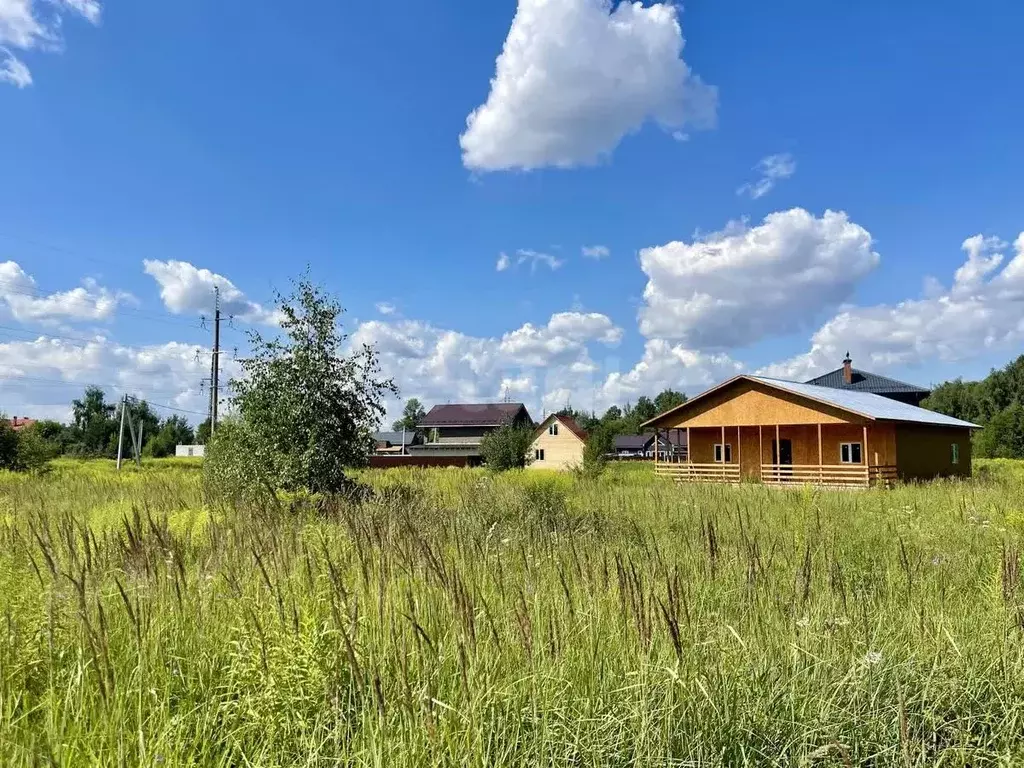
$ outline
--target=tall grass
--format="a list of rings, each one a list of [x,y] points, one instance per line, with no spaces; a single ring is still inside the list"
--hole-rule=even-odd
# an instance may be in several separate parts
[[[198,472],[155,464],[118,476],[101,464],[66,464],[42,478],[0,477],[0,765],[368,765],[1010,765],[1024,760],[1024,605],[1019,558],[1024,520],[1024,472],[1007,462],[987,464],[982,480],[864,492],[674,485],[637,466],[620,467],[594,482],[530,471],[497,477],[474,471],[393,471],[363,475],[375,493],[364,503],[236,509],[204,507]]]

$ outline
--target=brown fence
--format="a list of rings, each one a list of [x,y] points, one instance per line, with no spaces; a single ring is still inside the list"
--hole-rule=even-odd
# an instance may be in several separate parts
[[[375,455],[370,457],[369,464],[370,468],[381,469],[404,467],[419,467],[423,468],[438,467],[469,467],[474,457],[460,456],[416,456],[410,455],[398,456]]]

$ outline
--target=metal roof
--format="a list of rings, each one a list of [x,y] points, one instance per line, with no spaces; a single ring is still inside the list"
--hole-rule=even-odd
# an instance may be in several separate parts
[[[887,398],[880,395],[849,389],[840,389],[752,375],[744,377],[821,402],[874,419],[971,428],[979,428],[978,425],[942,414]]]
[[[538,436],[544,431],[550,420],[555,419],[560,422],[582,441],[586,442],[588,438],[587,432],[572,418],[568,416],[555,413],[544,418],[537,427],[536,432]]]
[[[417,433],[413,430],[408,430],[403,433],[402,431],[383,431],[374,433],[374,438],[376,442],[384,442],[396,445],[402,445],[404,440],[404,444],[408,445],[416,441],[417,437]]]
[[[488,403],[484,404],[453,404],[435,405],[417,427],[426,428],[452,426],[500,426],[514,422],[520,417],[520,411],[525,415],[525,421],[531,421],[523,403]]]
[[[841,389],[854,390],[879,394],[928,394],[930,390],[887,377],[856,369],[852,369],[852,381],[848,384],[845,379],[843,367],[812,379],[806,384]]]

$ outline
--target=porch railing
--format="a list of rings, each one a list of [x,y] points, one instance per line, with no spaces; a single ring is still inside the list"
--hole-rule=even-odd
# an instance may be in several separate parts
[[[873,485],[889,485],[897,479],[897,467],[890,465],[873,466],[857,465],[791,465],[761,464],[760,469],[760,478],[763,483],[775,485],[816,485],[836,487],[869,487]],[[681,481],[692,481],[738,483],[741,479],[741,469],[739,464],[707,463],[679,463],[660,459],[655,465],[655,474]]]
[[[740,482],[740,468],[738,464],[709,463],[678,463],[664,462],[660,461],[656,463],[655,470],[656,474],[684,481],[727,482]]]

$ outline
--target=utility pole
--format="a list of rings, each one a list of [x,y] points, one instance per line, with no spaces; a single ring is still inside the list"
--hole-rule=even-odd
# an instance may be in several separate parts
[[[219,383],[220,326],[221,316],[219,293],[219,287],[215,287],[215,307],[213,361],[212,382],[211,430],[211,435],[215,432],[218,417]]]
[[[120,418],[120,423],[118,444],[117,457],[117,470],[121,470],[122,460],[123,437],[124,435],[125,417],[127,408],[127,394],[124,394],[122,402],[122,410]]]

